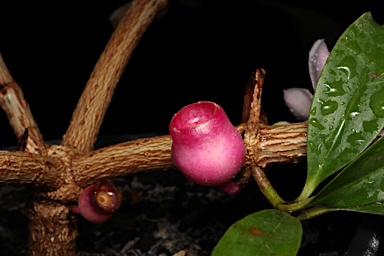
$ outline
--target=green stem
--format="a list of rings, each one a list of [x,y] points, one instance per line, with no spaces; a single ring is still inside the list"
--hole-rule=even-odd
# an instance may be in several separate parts
[[[276,208],[280,205],[285,203],[285,202],[279,195],[275,189],[271,185],[265,188],[260,188],[262,192],[268,200],[272,205],[275,209]]]
[[[301,220],[305,220],[317,217],[326,213],[337,210],[333,208],[329,208],[322,206],[316,206],[302,211],[297,217],[297,219]]]
[[[304,200],[291,202],[287,202],[281,198],[268,179],[264,172],[260,167],[256,166],[257,167],[247,167],[251,168],[251,172],[261,191],[274,208],[288,212],[292,212],[300,210],[304,208],[313,198],[308,198]]]
[[[312,194],[314,190],[313,186],[309,185],[312,183],[307,183],[304,187],[301,193],[297,199],[294,201],[300,201],[308,199],[308,197]]]
[[[248,167],[251,168],[251,172],[261,191],[268,200],[272,205],[275,209],[278,205],[286,203],[285,202],[273,187],[266,176],[264,172],[260,167],[256,166],[257,167]]]
[[[300,210],[302,210],[308,203],[312,201],[313,198],[308,198],[300,201],[286,202],[276,205],[276,207],[274,208],[288,212],[294,212]]]

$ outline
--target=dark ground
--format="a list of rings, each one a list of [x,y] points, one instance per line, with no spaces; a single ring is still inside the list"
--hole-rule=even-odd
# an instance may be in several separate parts
[[[124,197],[123,205],[117,213],[108,221],[101,225],[93,225],[80,218],[79,229],[78,247],[81,256],[153,256],[157,255],[170,256],[185,249],[191,256],[208,256],[222,235],[231,224],[251,213],[269,207],[252,181],[237,196],[228,196],[213,188],[203,187],[190,183],[177,171],[154,171],[113,180],[122,190]],[[381,244],[383,240],[383,217],[343,212],[335,212],[302,223],[304,232],[299,256],[324,256],[359,255],[380,256],[383,251]],[[0,189],[0,243],[2,256],[12,256],[25,255],[28,234],[27,221],[24,211],[25,204],[28,193],[26,189],[6,186]]]
[[[164,17],[153,23],[140,42],[120,81],[100,131],[100,138],[125,134],[167,134],[168,123],[175,112],[187,104],[203,100],[214,101],[223,107],[234,124],[238,124],[241,114],[243,94],[246,81],[255,68],[263,67],[267,73],[263,96],[263,106],[271,123],[282,120],[295,121],[284,104],[281,90],[291,87],[305,87],[311,90],[307,67],[308,52],[314,40],[325,37],[331,49],[335,34],[340,33],[365,11],[371,11],[378,24],[384,24],[383,1],[339,1],[300,3],[303,1],[290,1],[290,5],[317,11],[335,20],[342,29],[338,31],[333,27],[310,26],[304,37],[295,27],[296,17],[287,14],[286,10],[260,4],[256,1],[221,1],[215,0],[197,1],[195,6],[184,4],[190,1],[174,0]],[[46,3],[10,1],[0,1],[0,51],[14,78],[21,86],[45,140],[60,139],[65,132],[78,99],[89,76],[112,31],[108,18],[112,11],[125,1],[105,1],[73,3],[71,1]],[[189,183],[176,171],[156,171],[116,179],[124,193],[125,200],[121,210],[105,225],[93,225],[80,221],[79,248],[83,255],[171,255],[186,248],[192,255],[207,256],[223,233],[232,223],[248,214],[269,206],[252,181],[239,195],[229,197],[211,188],[202,187]],[[332,213],[304,223],[305,234],[300,255],[344,255],[354,238],[355,231],[372,225],[366,223],[365,215],[349,213]],[[22,212],[29,193],[24,187],[6,186],[0,188],[0,255],[23,255],[26,249],[27,235],[27,220]],[[271,167],[268,172],[272,182],[286,198],[293,198],[299,193],[305,178],[305,163]],[[1,138],[0,147],[4,148],[17,143],[5,115],[0,115]],[[382,222],[370,216],[377,224]]]

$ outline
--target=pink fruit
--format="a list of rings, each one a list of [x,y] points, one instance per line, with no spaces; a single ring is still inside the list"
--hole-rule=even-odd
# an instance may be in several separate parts
[[[96,224],[100,224],[108,220],[119,207],[121,206],[122,196],[120,191],[115,184],[108,180],[105,180],[92,185],[87,186],[82,192],[79,197],[78,201],[78,205],[76,210],[86,219],[90,222]]]
[[[223,109],[214,102],[203,101],[192,104],[186,106],[176,113],[172,119],[169,126],[169,131],[172,137],[172,160],[176,167],[190,180],[200,185],[213,186],[219,186],[228,183],[238,173],[244,162],[245,156],[245,150],[243,140],[241,135],[231,123]]]

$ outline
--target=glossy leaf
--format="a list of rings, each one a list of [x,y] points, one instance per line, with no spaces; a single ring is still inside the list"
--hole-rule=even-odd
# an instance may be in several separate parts
[[[303,191],[299,199],[306,199],[322,181],[348,164],[372,142],[384,125],[384,76],[384,28],[375,22],[370,13],[365,13],[350,26],[342,35],[334,46],[321,74],[316,89],[310,111],[308,130],[308,169],[307,180]]]
[[[361,206],[351,207],[339,208],[336,210],[350,211],[364,213],[380,215],[384,215],[384,204],[378,203],[374,203],[376,204],[372,204]]]
[[[321,205],[336,208],[344,207],[361,206],[376,203],[384,202],[384,138],[381,138],[365,151],[355,160],[344,169],[329,183],[319,192],[311,202],[310,205]]]
[[[300,247],[302,235],[302,229],[301,222],[287,213],[282,211],[271,209],[260,211],[247,216],[232,225],[226,232],[214,249],[211,255],[214,256],[224,256],[228,255],[233,256],[239,255],[240,256],[261,255],[265,256],[272,255],[276,255],[287,256],[296,255]]]

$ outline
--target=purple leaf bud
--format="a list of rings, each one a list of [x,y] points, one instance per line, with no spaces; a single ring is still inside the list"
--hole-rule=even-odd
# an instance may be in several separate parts
[[[313,95],[307,89],[299,88],[290,88],[283,91],[284,95],[284,100],[286,105],[297,120],[302,121],[306,120],[308,119],[310,107],[312,102]]]
[[[318,39],[313,45],[309,53],[309,57],[308,61],[309,69],[310,76],[313,88],[315,89],[319,78],[326,61],[330,53],[324,40],[325,39]]]

